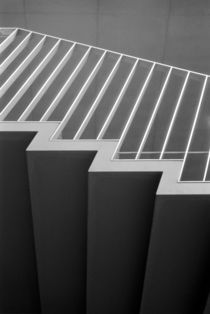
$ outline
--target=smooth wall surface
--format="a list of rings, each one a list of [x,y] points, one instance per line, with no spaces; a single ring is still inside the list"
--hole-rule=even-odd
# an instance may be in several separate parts
[[[177,66],[188,68],[210,74],[210,0],[92,0],[0,0],[0,26],[17,26],[55,35],[78,41],[125,53],[168,63]]]
[[[23,132],[16,133],[12,132],[1,132],[0,135],[0,245],[1,249],[0,254],[0,313],[40,313],[40,308],[39,291],[38,286],[35,249],[34,244],[30,198],[30,193],[28,184],[27,165],[25,153],[26,148],[34,136],[33,132],[29,133]]]

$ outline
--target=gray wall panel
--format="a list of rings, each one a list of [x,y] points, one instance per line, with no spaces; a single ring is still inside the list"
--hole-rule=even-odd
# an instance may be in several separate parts
[[[140,304],[144,276],[147,252],[153,213],[153,208],[156,190],[160,179],[160,174],[156,173],[123,173],[91,172],[89,176],[88,231],[87,294],[87,314],[114,314],[118,313],[125,314],[138,313]]]
[[[78,314],[85,313],[86,253],[86,234],[87,230],[86,226],[87,216],[87,174],[89,166],[95,153],[87,152],[64,152],[60,151],[56,152],[30,152],[28,154],[28,161],[33,218],[37,257],[40,294],[41,299],[42,313],[46,314],[59,313],[73,313]]]
[[[40,312],[40,307],[35,255],[32,222],[30,200],[25,150],[34,136],[34,133],[18,132],[20,133],[10,132],[1,132],[0,135],[0,313],[13,313],[26,312],[35,313]]]
[[[210,219],[209,209],[210,203],[210,198],[207,196],[165,196],[161,195],[156,198],[155,210],[148,259],[145,280],[142,304],[140,314],[182,313],[189,314],[199,314],[203,312],[207,299],[210,275],[209,271],[210,259],[210,245],[209,241],[210,233],[209,225]]]

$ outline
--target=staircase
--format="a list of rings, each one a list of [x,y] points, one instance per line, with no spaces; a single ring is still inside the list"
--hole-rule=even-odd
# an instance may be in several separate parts
[[[209,152],[208,117],[209,77],[205,75],[57,38],[21,29],[5,28],[0,31],[0,205],[0,313],[17,313],[128,314],[210,314],[208,300],[210,277],[210,210]]]

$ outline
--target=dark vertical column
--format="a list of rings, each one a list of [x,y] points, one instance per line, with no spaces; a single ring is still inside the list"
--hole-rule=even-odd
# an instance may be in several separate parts
[[[33,137],[34,133],[16,132],[1,132],[0,135],[0,313],[36,313],[40,312],[40,307],[38,287],[34,246],[30,201],[26,159],[26,149]]]
[[[89,196],[88,219],[88,257],[87,280],[87,313],[90,314],[127,314],[138,313],[139,309],[145,268],[146,259],[153,213],[153,208],[156,190],[160,179],[160,174],[150,173],[138,173],[122,172],[109,173],[89,173]]]
[[[29,151],[28,154],[28,162],[32,203],[32,209],[37,257],[40,292],[42,313],[75,313],[73,314],[85,313],[86,271],[86,234],[87,212],[87,187],[88,169],[95,153],[89,152],[49,151],[47,152]]]
[[[190,195],[182,196],[178,195],[172,196],[158,196],[156,202],[154,218],[145,280],[141,310],[140,314],[184,314],[198,314],[203,313],[204,308],[207,299],[209,287],[210,245],[210,214],[209,210],[210,206],[210,200],[209,196]]]

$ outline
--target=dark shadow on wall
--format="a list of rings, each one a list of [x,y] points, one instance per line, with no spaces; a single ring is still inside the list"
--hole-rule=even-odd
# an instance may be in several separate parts
[[[89,172],[88,234],[88,259],[87,282],[87,314],[113,314],[117,313],[126,314],[138,314],[141,301],[146,263],[153,215],[153,213],[156,191],[161,177],[161,173],[113,172]]]
[[[40,305],[35,255],[33,233],[31,211],[25,150],[33,138],[36,133],[22,132],[15,133],[13,132],[0,132],[0,313],[36,313],[40,312]]]
[[[42,311],[46,314],[59,313],[69,313],[84,314],[86,311],[86,261],[87,239],[87,226],[88,170],[96,152],[86,151],[79,152],[75,151],[28,151],[27,153],[32,207],[32,212],[34,227],[40,294]]]

